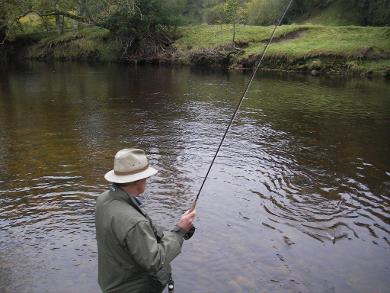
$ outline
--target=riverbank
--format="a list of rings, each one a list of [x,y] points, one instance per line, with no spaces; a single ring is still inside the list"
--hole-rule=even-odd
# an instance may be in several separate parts
[[[272,27],[248,26],[237,26],[235,42],[232,42],[232,27],[227,25],[198,25],[181,27],[177,29],[176,36],[170,47],[152,56],[135,56],[126,51],[126,44],[115,38],[107,30],[96,28],[88,28],[75,32],[67,32],[60,36],[55,34],[35,35],[20,35],[13,41],[17,44],[25,44],[16,48],[18,56],[31,59],[46,60],[52,59],[61,60],[112,62],[185,64],[192,65],[219,67],[244,70],[253,67],[268,40]],[[263,62],[262,70],[271,70],[305,72],[315,75],[326,74],[336,74],[390,77],[390,27],[333,26],[309,25],[285,25],[278,28],[273,42]]]

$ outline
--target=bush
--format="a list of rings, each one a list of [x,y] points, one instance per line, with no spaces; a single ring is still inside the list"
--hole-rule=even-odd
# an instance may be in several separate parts
[[[280,16],[282,12],[285,8],[289,0],[252,0],[248,5],[248,24],[253,25],[270,25],[275,23]]]
[[[206,10],[205,13],[205,18],[207,23],[210,24],[220,24],[224,23],[224,6],[223,4],[219,4],[215,6]]]

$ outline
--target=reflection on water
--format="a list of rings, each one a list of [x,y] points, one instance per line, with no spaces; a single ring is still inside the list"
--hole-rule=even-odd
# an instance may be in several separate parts
[[[173,263],[178,292],[384,292],[389,288],[390,241],[389,205],[390,199],[390,145],[389,134],[390,116],[389,83],[380,81],[327,79],[271,75],[258,76],[220,152],[199,201],[197,232],[195,238],[185,244],[183,254]],[[200,185],[228,121],[247,79],[243,74],[214,72],[175,68],[30,63],[22,66],[10,66],[1,70],[0,89],[0,269],[0,292],[97,292],[94,208],[96,196],[108,187],[102,175],[112,167],[113,156],[118,149],[134,145],[143,148],[150,154],[151,163],[161,172],[149,181],[146,208],[153,218],[166,226],[172,226],[183,210],[188,208]]]

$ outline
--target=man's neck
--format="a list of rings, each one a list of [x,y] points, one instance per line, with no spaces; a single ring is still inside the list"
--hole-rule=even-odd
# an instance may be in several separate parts
[[[132,202],[133,207],[136,206],[136,208],[139,212],[145,216],[146,216],[144,212],[144,211],[141,210],[141,206],[143,203],[143,201],[139,198],[136,197],[140,195],[139,191],[138,193],[136,192],[133,193],[134,190],[130,188],[125,188],[125,186],[120,186],[114,183],[113,185],[114,191],[116,190],[120,190],[126,193],[129,198],[130,202]]]

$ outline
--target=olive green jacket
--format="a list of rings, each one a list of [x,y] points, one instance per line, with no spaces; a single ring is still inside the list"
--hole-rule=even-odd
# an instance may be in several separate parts
[[[169,264],[181,251],[184,233],[180,231],[170,231],[162,233],[160,229],[154,226],[151,220],[139,206],[135,199],[127,193],[114,186],[109,190],[100,195],[97,200],[95,218],[98,253],[98,281],[103,292],[116,292],[147,293],[162,292],[169,279],[171,269]]]

